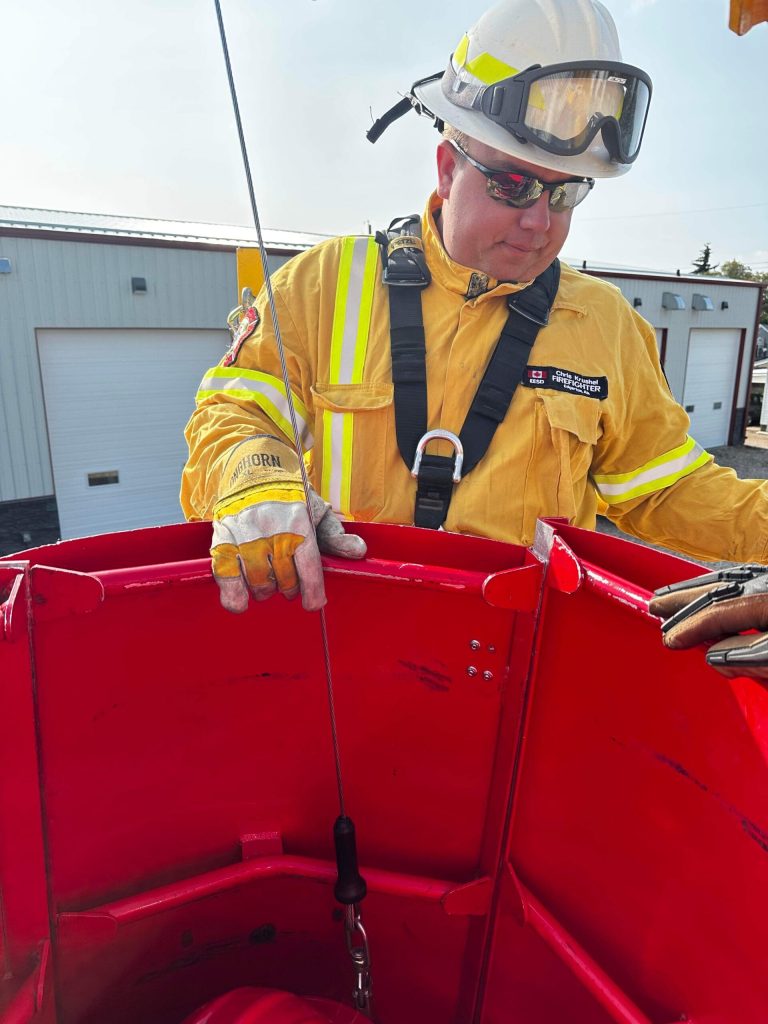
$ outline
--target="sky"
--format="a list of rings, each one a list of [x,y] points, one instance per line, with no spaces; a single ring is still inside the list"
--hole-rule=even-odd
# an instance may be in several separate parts
[[[249,226],[252,217],[212,0],[0,0],[0,205]],[[325,234],[360,233],[421,209],[434,185],[436,132],[429,122],[412,112],[391,127],[374,147],[363,133],[416,79],[444,68],[458,40],[489,4],[480,0],[221,0],[262,227]],[[625,61],[643,67],[653,78],[654,92],[643,148],[629,175],[600,182],[576,212],[563,254],[572,261],[685,273],[708,243],[714,264],[734,257],[758,270],[768,270],[768,23],[739,38],[727,29],[727,0],[605,0],[617,24]]]

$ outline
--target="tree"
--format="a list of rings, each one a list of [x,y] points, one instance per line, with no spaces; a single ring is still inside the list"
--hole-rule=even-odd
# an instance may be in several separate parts
[[[718,265],[712,265],[710,261],[711,259],[711,248],[709,243],[706,243],[698,259],[693,261],[694,268],[692,271],[693,274],[704,275],[713,273]]]
[[[768,326],[768,272],[757,272],[737,259],[733,258],[723,262],[720,268],[721,275],[735,279],[753,281],[763,284],[762,299],[760,318],[760,323]]]

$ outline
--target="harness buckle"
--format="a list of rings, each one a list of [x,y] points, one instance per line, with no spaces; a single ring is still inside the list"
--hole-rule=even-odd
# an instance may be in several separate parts
[[[414,463],[410,474],[417,479],[417,488],[414,515],[414,525],[434,529],[441,528],[447,516],[454,487],[460,481],[464,457],[464,450],[462,442],[458,436],[448,430],[436,429],[424,434],[416,445]],[[451,456],[433,455],[425,452],[427,444],[434,439],[449,440],[455,451]]]
[[[431,275],[428,267],[420,233],[420,221],[416,216],[406,218],[401,230],[393,234],[393,226],[398,222],[393,222],[388,232],[377,232],[376,239],[382,249],[383,272],[382,279],[385,285],[423,289],[431,283]]]
[[[442,439],[450,442],[455,450],[455,461],[452,474],[453,483],[460,483],[464,454],[463,445],[459,437],[452,432],[444,429],[435,429],[425,433],[417,443],[414,462],[411,471],[411,476],[418,479],[423,456],[427,445],[432,439]]]

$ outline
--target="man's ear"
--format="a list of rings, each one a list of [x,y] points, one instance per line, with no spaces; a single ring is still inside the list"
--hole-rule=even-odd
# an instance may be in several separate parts
[[[436,156],[438,176],[437,193],[444,201],[449,199],[451,187],[456,173],[459,156],[456,150],[445,140],[438,145]]]

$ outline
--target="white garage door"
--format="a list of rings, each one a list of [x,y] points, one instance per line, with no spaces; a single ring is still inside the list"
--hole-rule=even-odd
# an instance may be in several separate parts
[[[39,330],[38,343],[54,480],[62,538],[67,538],[183,521],[178,499],[180,475],[186,456],[183,428],[194,406],[194,396],[205,370],[220,360],[228,345],[227,331],[167,330]]]
[[[693,328],[690,332],[683,404],[691,419],[691,436],[706,448],[727,444],[732,411],[739,349],[740,335],[739,330]]]

